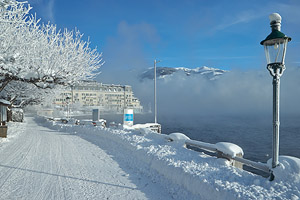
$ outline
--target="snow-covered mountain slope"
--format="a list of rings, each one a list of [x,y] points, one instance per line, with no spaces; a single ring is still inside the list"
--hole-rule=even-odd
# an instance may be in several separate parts
[[[166,78],[164,77],[175,75],[173,74],[178,73],[182,72],[188,76],[199,75],[200,75],[210,80],[214,80],[228,71],[215,68],[211,68],[204,66],[203,67],[199,67],[192,69],[187,68],[183,67],[174,68],[168,67],[157,67],[157,78]],[[141,81],[142,80],[147,79],[153,79],[154,77],[154,71],[153,67],[152,67],[143,72],[140,76]]]

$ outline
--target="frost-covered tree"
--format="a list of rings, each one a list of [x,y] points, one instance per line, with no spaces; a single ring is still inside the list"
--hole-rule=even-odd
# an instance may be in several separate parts
[[[46,101],[52,101],[55,96],[59,94],[64,87],[59,85],[56,86],[55,89],[43,89],[39,88],[32,84],[18,81],[11,81],[0,93],[0,98],[4,98],[8,100],[17,107],[24,107],[30,104],[38,104],[42,103]]]
[[[87,79],[92,78],[103,63],[101,55],[96,49],[91,49],[88,42],[82,40],[82,34],[78,31],[69,31],[66,29],[63,31],[57,30],[56,26],[51,24],[40,24],[36,17],[28,14],[31,8],[28,4],[15,1],[4,0],[0,0],[0,88],[0,92],[10,83],[14,81],[32,84],[39,88],[54,88],[56,84],[63,85],[68,85],[83,79]]]

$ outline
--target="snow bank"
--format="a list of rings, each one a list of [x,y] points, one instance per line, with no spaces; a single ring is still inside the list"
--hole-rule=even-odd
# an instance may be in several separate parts
[[[151,180],[160,184],[168,189],[175,199],[220,199],[224,200],[241,199],[288,199],[297,200],[300,196],[299,169],[299,159],[295,159],[290,157],[281,157],[281,164],[279,170],[274,170],[275,180],[271,182],[267,179],[240,169],[230,166],[227,160],[214,157],[188,149],[184,148],[181,142],[171,142],[165,139],[164,135],[154,133],[148,130],[136,131],[137,130],[126,131],[118,129],[84,126],[78,126],[49,121],[43,123],[51,128],[68,132],[75,134],[105,150],[114,157],[117,162],[123,162],[142,173],[148,175]],[[235,146],[228,143],[217,143],[216,146],[233,156],[243,152]],[[174,133],[169,136],[175,141],[189,140],[182,133]],[[294,172],[286,177],[285,172]]]
[[[293,157],[289,156],[279,156],[279,166],[277,166],[274,170],[273,168],[273,173],[275,177],[276,181],[281,181],[288,182],[292,181],[298,184],[300,184],[300,159],[298,158]],[[272,159],[269,159],[267,163],[271,169],[272,166]]]
[[[7,144],[7,143],[11,142],[19,137],[19,135],[25,131],[25,127],[26,125],[25,123],[13,122],[8,122],[7,125],[8,129],[7,130],[7,138],[1,138],[0,136],[0,149],[4,149]]]

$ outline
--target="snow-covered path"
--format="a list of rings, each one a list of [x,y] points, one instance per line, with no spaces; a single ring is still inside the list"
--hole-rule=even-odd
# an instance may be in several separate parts
[[[33,118],[26,118],[27,122],[21,125],[17,130],[21,132],[18,138],[6,145],[0,152],[0,199],[86,199],[172,199],[159,185],[152,182],[146,177],[129,169],[124,170],[103,150],[89,142],[69,133],[57,132],[41,126],[37,125]]]

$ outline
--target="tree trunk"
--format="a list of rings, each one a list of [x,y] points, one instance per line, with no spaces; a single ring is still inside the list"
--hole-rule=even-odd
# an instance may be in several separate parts
[[[7,111],[7,122],[12,121],[12,104],[8,106]]]

